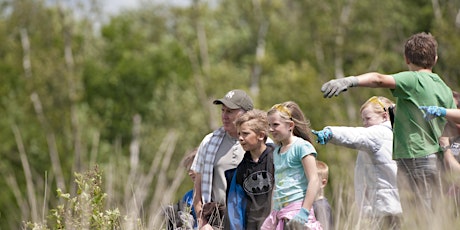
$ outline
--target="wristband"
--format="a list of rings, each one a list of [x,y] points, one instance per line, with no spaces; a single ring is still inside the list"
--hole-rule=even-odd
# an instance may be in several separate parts
[[[441,146],[442,151],[444,152],[448,149],[450,149],[450,146],[448,145],[444,146]]]

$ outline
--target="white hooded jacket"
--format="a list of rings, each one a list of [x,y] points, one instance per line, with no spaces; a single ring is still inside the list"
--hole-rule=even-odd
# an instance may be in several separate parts
[[[362,214],[369,217],[380,217],[388,215],[397,215],[402,213],[402,208],[400,202],[396,179],[397,167],[396,163],[392,158],[392,149],[393,135],[391,125],[389,121],[377,125],[366,127],[346,127],[328,126],[332,132],[332,139],[328,142],[338,145],[359,150],[356,161],[354,176],[355,201]]]

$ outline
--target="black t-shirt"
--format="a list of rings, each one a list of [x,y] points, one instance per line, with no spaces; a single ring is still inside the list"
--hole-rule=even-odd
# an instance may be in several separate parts
[[[266,218],[270,214],[271,208],[271,201],[274,182],[274,176],[273,153],[274,148],[273,144],[267,144],[267,148],[259,158],[258,162],[254,162],[251,157],[250,152],[246,152],[242,162],[237,166],[236,183],[242,186],[247,196],[246,217],[247,229],[260,229],[260,227]]]

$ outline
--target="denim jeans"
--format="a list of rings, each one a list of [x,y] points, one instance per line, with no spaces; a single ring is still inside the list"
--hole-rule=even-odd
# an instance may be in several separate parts
[[[398,177],[398,187],[400,191],[401,201],[403,205],[403,211],[405,207],[407,210],[415,208],[420,211],[424,211],[425,214],[429,214],[433,212],[434,204],[433,198],[435,198],[440,194],[441,188],[439,177],[438,160],[436,154],[431,154],[425,157],[405,159],[397,159],[398,171],[397,173]]]

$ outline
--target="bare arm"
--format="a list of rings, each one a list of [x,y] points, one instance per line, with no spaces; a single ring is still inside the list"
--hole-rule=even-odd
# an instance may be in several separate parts
[[[203,203],[202,202],[201,195],[202,197],[201,188],[201,173],[196,173],[195,171],[194,189],[193,198],[193,203],[196,215],[197,215],[197,219],[199,222],[198,224],[200,224],[201,220],[200,222],[201,217]]]
[[[448,147],[444,149],[444,163],[447,169],[451,170],[452,172],[456,172],[460,173],[460,165],[453,155],[449,147],[451,145],[450,141],[450,137],[456,136],[460,135],[459,134],[455,125],[450,122],[448,122],[445,127],[443,131],[442,135],[439,139],[439,145],[443,147]]]
[[[452,172],[460,173],[460,165],[458,161],[456,160],[451,151],[450,148],[446,148],[444,151],[444,156],[443,158],[445,167]],[[443,146],[450,146],[450,142],[448,137],[441,137],[440,140],[440,145]]]
[[[456,173],[460,173],[460,165],[453,155],[450,149],[446,149],[444,152],[444,164],[445,164],[447,169],[448,169],[452,172]]]
[[[456,123],[460,124],[460,109],[446,109],[446,118],[451,121]]]
[[[348,88],[362,86],[360,87],[383,88],[388,88],[393,89],[396,87],[396,83],[394,79],[391,75],[386,75],[375,72],[371,72],[356,76],[352,76],[344,78],[334,79],[329,81],[322,85],[321,90],[323,93],[323,97],[328,98],[335,96],[337,96],[342,92],[346,91]]]
[[[396,83],[394,79],[391,75],[386,75],[375,72],[369,72],[371,73],[367,73],[360,75],[356,76],[358,80],[358,86],[362,87],[381,88],[387,88],[394,89],[396,85]]]
[[[302,163],[304,170],[305,173],[308,180],[308,186],[305,197],[303,202],[302,207],[308,210],[311,210],[314,200],[320,189],[320,182],[318,176],[315,157],[312,155],[308,155],[302,159]]]

